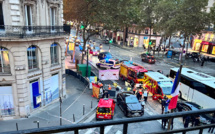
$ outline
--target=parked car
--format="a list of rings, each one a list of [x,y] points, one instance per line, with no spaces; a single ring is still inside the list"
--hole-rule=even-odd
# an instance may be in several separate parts
[[[105,44],[109,44],[110,39],[109,38],[105,38],[104,42]]]
[[[112,57],[112,55],[108,52],[101,52],[98,56],[99,61],[100,60],[113,58]]]
[[[150,54],[144,53],[142,55],[141,53],[141,58],[143,62],[146,62],[151,64],[155,63],[156,60],[153,58],[155,57]]]
[[[133,92],[121,92],[123,93],[118,93],[117,96],[117,103],[122,111],[123,111],[124,115],[128,117],[137,116],[142,116],[144,113],[144,106],[138,101],[136,96],[131,93]]]
[[[94,56],[98,56],[100,51],[100,47],[93,47],[93,49],[90,49],[89,53],[93,55]]]
[[[197,104],[193,102],[185,101],[179,101],[178,100],[177,105],[175,110],[178,112],[184,111],[186,110],[191,111],[195,111],[203,108]],[[211,119],[212,119],[212,115],[210,114],[201,114],[200,117],[200,123],[205,124],[209,124]]]
[[[102,68],[107,68],[105,69],[111,68],[112,69],[116,69],[120,68],[120,61],[119,60],[115,60],[109,59],[108,60],[104,59],[102,60],[100,60],[97,64],[96,62],[97,67]]]

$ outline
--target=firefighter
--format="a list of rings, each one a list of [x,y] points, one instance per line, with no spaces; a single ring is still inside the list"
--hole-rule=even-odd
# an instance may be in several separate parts
[[[108,86],[108,90],[111,90],[111,85],[109,84]]]
[[[135,94],[136,90],[136,85],[135,83],[133,90],[133,94]]]

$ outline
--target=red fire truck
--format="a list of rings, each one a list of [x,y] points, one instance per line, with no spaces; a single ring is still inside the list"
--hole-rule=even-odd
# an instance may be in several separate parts
[[[148,72],[144,67],[137,64],[130,62],[126,61],[122,63],[120,67],[120,70],[119,75],[121,79],[127,81],[127,80],[132,84],[136,83],[140,83],[143,82],[144,74],[146,72]]]

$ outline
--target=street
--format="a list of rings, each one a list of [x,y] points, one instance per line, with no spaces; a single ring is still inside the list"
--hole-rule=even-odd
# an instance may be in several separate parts
[[[155,64],[150,64],[142,62],[140,57],[141,51],[136,52],[133,50],[126,50],[110,44],[104,44],[102,40],[98,40],[94,39],[92,40],[95,40],[95,45],[99,47],[99,44],[103,44],[102,52],[103,51],[109,51],[109,46],[110,48],[110,53],[111,53],[113,57],[112,59],[128,60],[131,60],[136,63],[143,66],[144,67],[148,70],[154,70],[152,71],[162,70],[165,75],[169,74],[170,68],[177,67],[180,65],[171,63],[168,64],[162,60],[157,60]],[[138,123],[134,123],[129,125],[128,133],[137,133],[137,134],[145,132],[151,132],[162,131],[161,125],[161,121],[149,121],[151,122]],[[157,101],[152,100],[152,96],[149,96],[148,102],[145,107],[145,114],[142,116],[149,116],[154,115],[161,114],[161,104]],[[105,132],[107,134],[111,134],[113,133],[118,134],[122,133],[122,125],[116,125],[114,126],[110,126],[106,127]],[[96,67],[96,63],[99,61],[97,56],[95,56],[89,55],[89,64],[91,65],[92,71],[94,71],[98,76],[98,72],[99,68]],[[126,118],[121,110],[118,106],[115,107],[116,111],[114,116],[114,120]],[[176,118],[178,119],[174,119],[174,129],[184,128],[183,127],[183,125],[182,118]],[[95,133],[99,133],[99,128],[91,128],[93,129],[80,130],[80,133],[86,134]],[[86,122],[94,122],[95,120],[95,116],[93,113]],[[124,82],[120,80],[118,80],[114,82],[116,82],[122,87],[124,88]],[[187,132],[190,134],[194,134],[197,132],[195,131],[191,132]],[[106,84],[106,80],[102,82]],[[81,53],[79,50],[79,57]]]

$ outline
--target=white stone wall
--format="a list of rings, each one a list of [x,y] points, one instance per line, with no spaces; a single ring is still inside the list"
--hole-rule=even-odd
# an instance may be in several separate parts
[[[25,25],[25,12],[24,5],[31,5],[32,9],[32,20],[33,26],[38,26],[40,25],[45,26],[49,26],[50,24],[50,8],[52,7],[56,7],[56,24],[54,25],[63,25],[63,1],[61,0],[5,0],[1,3],[3,3],[3,7],[4,21],[5,25],[16,25],[14,26],[21,25],[21,26]]]
[[[44,94],[44,89],[48,89],[51,85],[50,80],[51,75],[57,73],[59,74],[59,95],[61,96],[65,96],[66,94],[65,83],[65,78],[61,78],[63,77],[61,76],[65,74],[65,61],[64,38],[60,37],[58,38],[54,37],[56,39],[52,38],[36,40],[14,41],[15,42],[9,41],[3,41],[1,42],[1,46],[7,48],[9,51],[9,55],[11,70],[11,74],[7,75],[0,75],[0,85],[5,84],[11,84],[13,89],[13,97],[14,101],[15,113],[16,117],[24,117],[29,115],[34,109],[31,108],[31,94],[29,85],[30,81],[38,79],[39,81],[41,94]],[[38,54],[39,60],[39,69],[35,71],[31,72],[30,73],[28,69],[27,52],[27,48],[32,45],[33,45],[37,46],[39,50]],[[50,57],[50,47],[54,42],[58,44],[59,48],[58,50],[59,54],[59,65],[52,66],[51,64]],[[18,66],[19,68],[24,67],[23,71],[23,69],[17,70]],[[44,104],[46,103],[42,102],[42,106],[46,105]]]

